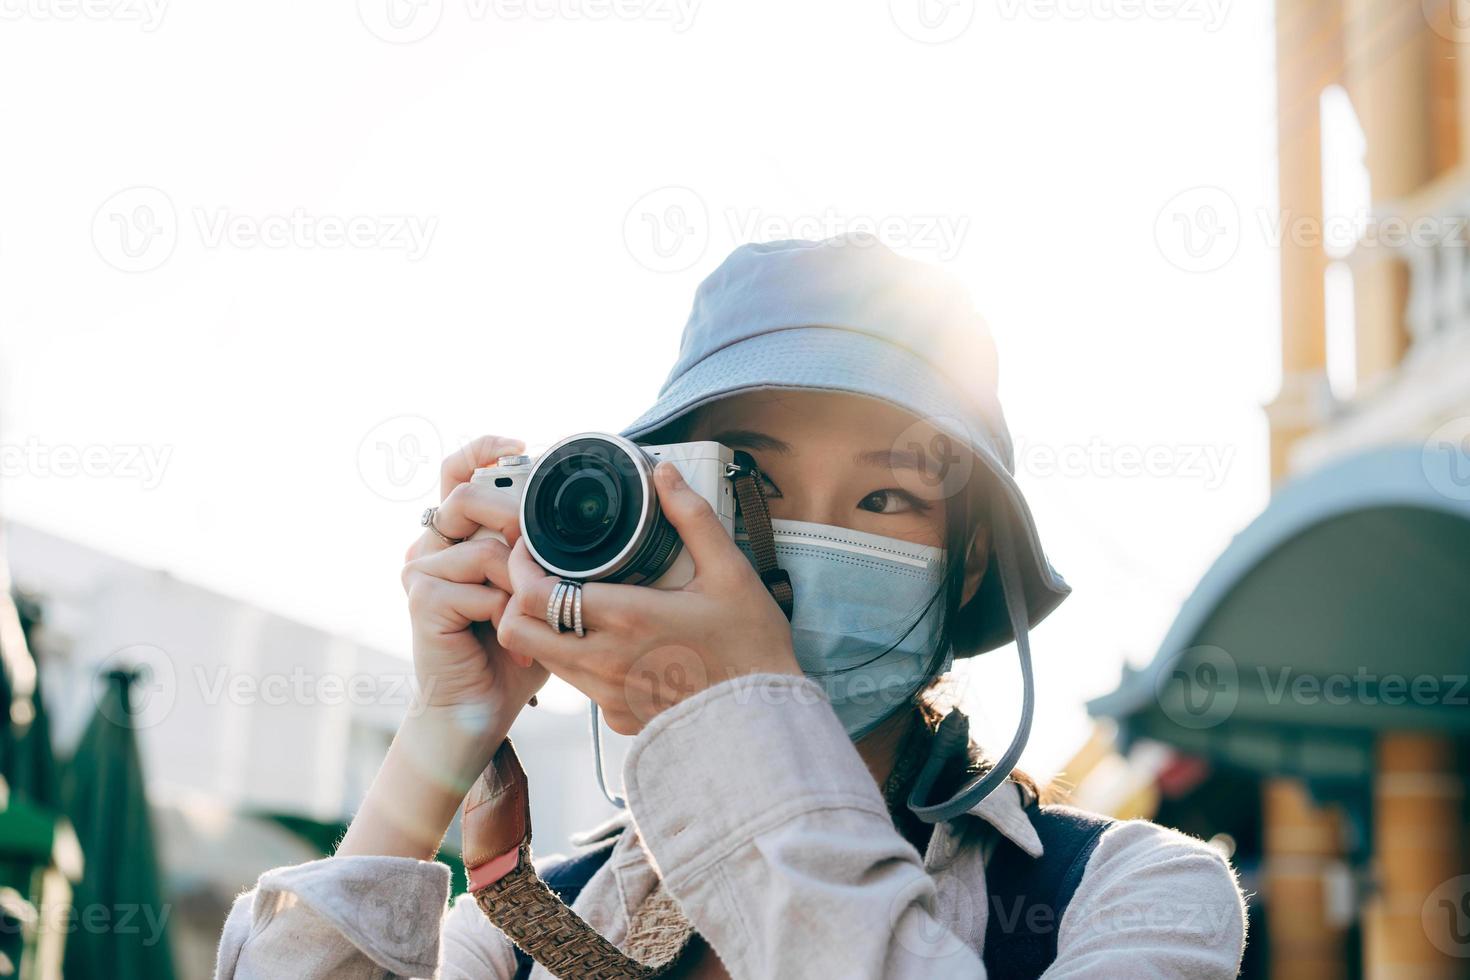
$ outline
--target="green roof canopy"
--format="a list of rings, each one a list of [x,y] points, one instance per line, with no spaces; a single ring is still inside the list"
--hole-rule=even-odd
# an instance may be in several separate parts
[[[1359,776],[1368,770],[1373,732],[1387,729],[1470,733],[1470,466],[1464,454],[1413,445],[1371,451],[1319,471],[1281,489],[1264,512],[1232,541],[1186,601],[1153,662],[1142,670],[1126,670],[1118,689],[1089,703],[1091,713],[1118,719],[1126,741],[1145,736],[1246,769],[1330,778]]]

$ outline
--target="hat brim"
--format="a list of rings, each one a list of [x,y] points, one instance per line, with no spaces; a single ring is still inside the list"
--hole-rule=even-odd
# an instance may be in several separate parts
[[[738,393],[757,390],[802,389],[835,392],[877,398],[926,421],[969,448],[1001,494],[1017,547],[1029,626],[1036,627],[1070,592],[1070,588],[1047,561],[1030,510],[1007,465],[1008,448],[1003,449],[976,410],[922,359],[900,347],[876,337],[844,329],[810,326],[769,332],[734,343],[712,353],[666,384],[655,404],[621,432],[627,439],[642,439],[701,406]],[[954,651],[957,657],[979,654],[1010,642],[1013,638],[999,575],[992,568],[966,613],[979,617],[974,648]]]

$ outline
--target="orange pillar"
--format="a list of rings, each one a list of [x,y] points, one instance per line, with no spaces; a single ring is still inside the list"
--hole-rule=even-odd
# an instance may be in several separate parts
[[[1445,980],[1470,976],[1470,946],[1459,932],[1464,924],[1432,907],[1434,896],[1451,900],[1450,912],[1458,915],[1464,894],[1452,881],[1466,872],[1462,817],[1464,784],[1458,770],[1452,741],[1428,734],[1389,733],[1379,736],[1375,787],[1374,871],[1377,887],[1365,910],[1365,973],[1368,977]],[[1452,894],[1445,893],[1445,883],[1451,883]]]
[[[1307,980],[1343,980],[1347,974],[1344,928],[1327,917],[1326,873],[1341,860],[1341,830],[1337,813],[1314,805],[1299,780],[1274,777],[1264,787],[1265,858],[1263,886],[1267,901],[1271,976]]]
[[[1374,208],[1387,207],[1422,187],[1433,174],[1434,147],[1431,96],[1433,89],[1431,62],[1437,45],[1423,5],[1402,0],[1344,0],[1345,73],[1348,90],[1366,138],[1366,160]],[[1354,268],[1359,388],[1366,390],[1385,379],[1402,358],[1407,346],[1404,312],[1408,294],[1408,270],[1404,263],[1380,247],[1359,251]]]
[[[1277,0],[1276,13],[1278,192],[1283,232],[1280,245],[1282,382],[1280,392],[1266,409],[1271,433],[1271,470],[1273,485],[1286,475],[1289,449],[1298,438],[1322,424],[1329,404],[1326,364],[1324,272],[1328,261],[1318,236],[1310,233],[1323,223],[1320,106],[1321,90],[1339,79],[1342,63],[1340,0]]]

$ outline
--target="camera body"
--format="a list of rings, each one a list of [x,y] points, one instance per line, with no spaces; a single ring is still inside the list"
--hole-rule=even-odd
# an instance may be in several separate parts
[[[577,581],[621,582],[670,589],[685,586],[694,576],[693,561],[659,506],[653,482],[653,468],[661,461],[673,462],[689,486],[708,501],[727,532],[733,536],[736,506],[733,490],[734,454],[727,446],[711,441],[641,446],[614,434],[585,432],[562,439],[539,456],[510,455],[474,472],[470,482],[511,498],[517,507],[522,535],[533,558],[551,574]],[[474,536],[500,536],[483,529]]]

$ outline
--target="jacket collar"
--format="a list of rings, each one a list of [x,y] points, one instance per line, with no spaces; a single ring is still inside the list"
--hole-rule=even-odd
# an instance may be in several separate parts
[[[1042,844],[1025,808],[1032,802],[1032,795],[1018,783],[1008,779],[966,813],[988,824],[1032,858],[1040,857],[1043,853]],[[622,830],[631,823],[629,812],[624,808],[591,829],[573,835],[570,842],[579,847],[604,839]]]
[[[1031,858],[1039,858],[1043,853],[1042,843],[1031,821],[1026,808],[1033,801],[1031,793],[1015,781],[1007,779],[976,805],[966,812],[966,816],[974,816],[985,822],[1018,847]]]

